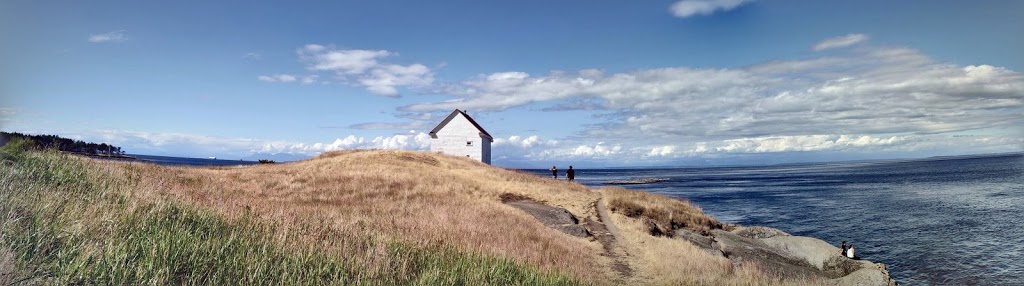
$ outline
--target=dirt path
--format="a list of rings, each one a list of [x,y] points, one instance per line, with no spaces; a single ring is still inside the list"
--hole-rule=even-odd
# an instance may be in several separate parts
[[[601,220],[604,224],[606,228],[613,236],[616,241],[618,241],[622,239],[621,235],[618,230],[616,226],[612,223],[609,215],[604,205],[604,198],[601,198],[595,203]]]
[[[604,199],[602,197],[594,203],[599,215],[599,220],[597,223],[589,218],[585,222],[589,230],[602,245],[607,256],[611,258],[612,262],[611,268],[615,271],[624,279],[628,279],[632,276],[633,272],[624,258],[628,256],[622,247],[615,248],[616,242],[623,241],[618,229],[611,221],[609,214],[603,205]]]
[[[553,207],[529,198],[510,195],[506,196],[502,195],[502,202],[508,205],[524,211],[548,227],[579,237],[588,237],[593,236],[602,246],[604,251],[601,255],[611,258],[611,269],[621,277],[624,283],[633,276],[633,272],[624,258],[629,256],[625,249],[620,244],[624,241],[617,227],[612,223],[608,212],[604,206],[604,199],[601,198],[593,202],[594,206],[598,213],[597,221],[590,216],[586,217],[583,221],[579,221],[574,215],[562,208]]]

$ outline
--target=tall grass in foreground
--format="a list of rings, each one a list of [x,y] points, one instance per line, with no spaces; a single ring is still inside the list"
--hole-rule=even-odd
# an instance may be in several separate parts
[[[0,150],[0,285],[17,284],[282,284],[413,284],[436,285],[476,284],[514,284],[537,285],[581,284],[572,278],[546,272],[503,258],[461,252],[449,247],[423,247],[357,234],[339,233],[321,230],[315,232],[275,231],[278,226],[255,215],[244,214],[229,219],[217,213],[167,198],[144,197],[135,193],[145,173],[129,166],[119,175],[98,171],[91,163],[71,156],[48,152],[26,152],[10,145]],[[309,244],[310,232],[320,236]]]

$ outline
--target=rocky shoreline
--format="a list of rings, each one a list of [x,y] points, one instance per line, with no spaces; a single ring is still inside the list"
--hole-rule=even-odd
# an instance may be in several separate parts
[[[813,281],[821,281],[831,285],[868,285],[891,286],[900,285],[890,275],[885,264],[862,260],[851,259],[841,255],[838,248],[820,239],[809,237],[793,236],[781,230],[760,226],[737,226],[730,231],[722,229],[714,229],[703,234],[683,228],[667,231],[651,223],[652,235],[665,236],[687,241],[710,254],[727,258],[738,268],[746,264],[754,264],[771,276],[792,281],[801,281],[809,278]],[[503,196],[502,200],[505,204],[524,211],[548,227],[576,237],[593,237],[601,242],[608,250],[616,238],[612,238],[614,232],[602,224],[591,221],[582,222],[566,209],[551,206],[525,197]],[[621,272],[628,273],[629,269],[624,263],[616,268]],[[611,220],[603,219],[606,224]]]
[[[812,277],[824,279],[835,285],[882,285],[891,286],[900,285],[890,276],[885,264],[862,260],[855,260],[840,255],[839,248],[819,239],[810,237],[794,236],[777,229],[760,226],[738,227],[732,231],[712,230],[707,236],[683,229],[676,230],[675,238],[688,241],[710,253],[728,258],[737,266],[747,263],[758,263],[773,275],[783,278],[801,278]]]

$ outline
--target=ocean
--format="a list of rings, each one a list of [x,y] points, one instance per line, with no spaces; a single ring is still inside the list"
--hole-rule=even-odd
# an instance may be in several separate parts
[[[917,160],[778,165],[774,166],[654,169],[581,169],[576,172],[576,181],[594,188],[603,187],[606,181],[640,178],[668,178],[670,181],[624,187],[689,200],[723,222],[745,225],[762,225],[781,229],[794,235],[815,237],[837,245],[844,240],[857,246],[857,253],[865,259],[888,264],[892,276],[904,285],[1024,285],[1024,195],[1024,153],[999,155],[935,158]],[[549,170],[527,170],[549,178]]]
[[[247,165],[259,164],[255,161],[229,160],[202,158],[173,157],[167,156],[142,155],[130,154],[128,155],[140,159],[141,161],[163,165],[194,166],[224,166]]]
[[[576,181],[594,188],[607,187],[603,182],[641,178],[668,178],[668,181],[623,187],[689,200],[723,222],[745,225],[762,225],[781,229],[794,235],[815,237],[837,245],[844,240],[857,246],[858,254],[866,260],[888,264],[891,275],[904,285],[1020,285],[1024,284],[1024,198],[1024,153],[903,160],[776,165],[770,166],[639,169],[577,169]],[[256,164],[257,162],[137,155],[141,159],[159,164],[215,166]],[[524,170],[548,178],[549,170]],[[559,166],[562,180],[567,166]]]

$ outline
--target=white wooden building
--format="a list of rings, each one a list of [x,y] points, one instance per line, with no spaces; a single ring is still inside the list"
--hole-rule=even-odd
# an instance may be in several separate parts
[[[464,156],[469,157],[487,164],[491,164],[491,144],[494,138],[467,114],[459,109],[456,109],[429,133],[431,137],[431,151],[457,156]]]

